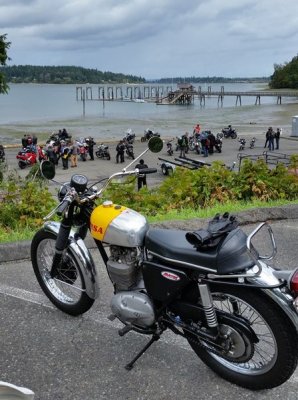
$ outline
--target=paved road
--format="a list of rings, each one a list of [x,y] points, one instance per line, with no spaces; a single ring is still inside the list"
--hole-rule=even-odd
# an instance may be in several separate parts
[[[108,143],[112,157],[110,161],[98,159],[91,161],[89,160],[85,162],[79,161],[76,169],[70,168],[65,171],[60,164],[56,170],[56,179],[60,182],[64,182],[68,181],[74,172],[86,175],[92,183],[110,175],[115,172],[120,171],[132,161],[126,158],[124,164],[116,164],[116,143]],[[201,160],[210,163],[215,160],[222,160],[226,165],[231,166],[235,160],[237,168],[239,162],[238,157],[239,144],[238,140],[228,139],[223,139],[223,149],[222,153],[215,153],[207,158],[205,158],[201,155],[198,155],[194,152],[189,152],[189,157],[197,160]],[[164,177],[161,172],[159,157],[170,161],[179,156],[179,152],[174,151],[174,155],[171,157],[167,156],[165,144],[163,149],[160,153],[156,154],[148,152],[142,157],[149,167],[156,167],[159,172],[147,176],[148,187],[159,183]],[[298,140],[294,138],[283,137],[280,141],[280,148],[279,152],[284,153],[289,155],[294,153],[298,154]],[[9,166],[17,171],[20,176],[27,176],[29,169],[20,170],[17,164],[16,155],[19,149],[17,148],[10,148],[5,150]],[[255,149],[246,148],[241,154],[262,154],[264,150],[264,137],[257,137],[256,145]],[[147,143],[143,143],[136,139],[134,146],[134,151],[135,155],[141,154],[147,147]],[[247,143],[249,143],[249,137],[246,135]],[[272,152],[272,154],[277,154],[277,152]]]
[[[254,393],[226,382],[211,372],[195,355],[184,341],[168,333],[141,358],[132,371],[125,371],[124,366],[149,339],[133,332],[120,339],[117,332],[120,326],[118,322],[108,320],[111,287],[99,257],[92,250],[100,275],[100,296],[91,310],[81,317],[70,317],[55,309],[43,294],[37,284],[29,260],[10,262],[0,264],[1,281],[0,288],[0,339],[1,379],[31,388],[36,394],[36,400],[125,400],[196,400],[204,398],[219,400],[242,399],[253,400],[278,399],[297,400],[298,369],[286,384],[273,390]],[[296,220],[286,220],[272,223],[279,249],[274,265],[278,266],[287,265],[291,270],[297,266],[297,249],[298,226]],[[245,230],[249,231],[254,227],[246,225]]]

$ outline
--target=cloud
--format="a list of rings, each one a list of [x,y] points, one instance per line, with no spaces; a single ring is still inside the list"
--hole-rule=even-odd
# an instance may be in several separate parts
[[[190,0],[186,2],[174,0],[52,0],[48,3],[43,0],[0,0],[0,25],[12,43],[9,55],[12,59],[12,64],[61,65],[79,65],[118,72],[131,73],[148,77],[171,76],[197,76],[230,74],[239,76],[268,75],[273,72],[273,64],[291,60],[297,53],[298,27],[298,2],[294,0],[275,0]]]

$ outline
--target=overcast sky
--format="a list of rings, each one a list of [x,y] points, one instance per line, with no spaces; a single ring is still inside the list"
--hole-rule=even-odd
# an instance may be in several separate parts
[[[12,42],[9,52],[11,60],[7,65],[72,65],[141,76],[147,79],[167,77],[210,76],[239,77],[258,77],[271,75],[274,71],[274,64],[282,64],[290,61],[298,52],[298,0],[0,0],[0,34],[7,34],[7,39]]]

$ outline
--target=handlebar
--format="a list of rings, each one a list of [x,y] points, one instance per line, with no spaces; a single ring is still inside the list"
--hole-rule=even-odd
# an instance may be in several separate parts
[[[140,168],[138,174],[143,175],[151,174],[152,173],[156,173],[157,171],[157,169],[155,168],[142,168],[141,170]]]
[[[71,203],[72,202],[72,198],[69,196],[68,196],[63,199],[63,200],[59,205],[56,210],[57,215],[60,216],[63,214],[63,213]]]

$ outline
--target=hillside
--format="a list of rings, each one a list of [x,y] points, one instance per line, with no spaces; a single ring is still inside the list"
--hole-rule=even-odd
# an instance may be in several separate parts
[[[103,72],[96,69],[90,69],[73,66],[41,66],[20,65],[16,66],[6,66],[1,69],[8,83],[53,83],[55,84],[64,83],[76,84],[89,83],[97,84],[102,83],[136,83],[145,82],[144,78],[131,75],[126,75],[121,73]]]

